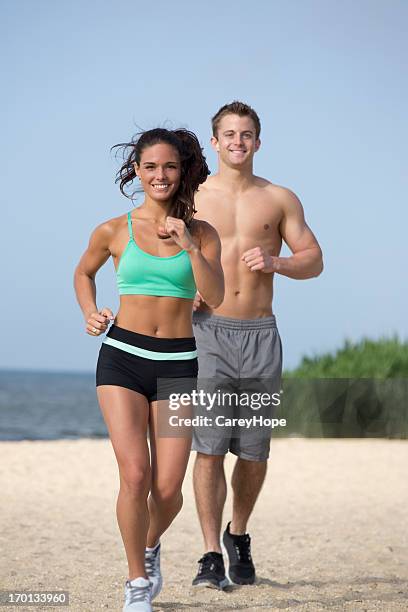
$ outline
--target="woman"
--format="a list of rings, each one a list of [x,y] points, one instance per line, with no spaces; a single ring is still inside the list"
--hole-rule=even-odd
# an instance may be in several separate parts
[[[125,187],[137,177],[146,195],[142,205],[127,214],[111,219],[96,228],[75,272],[75,289],[86,323],[86,333],[98,337],[106,331],[110,321],[114,321],[100,349],[96,374],[97,396],[118,463],[120,478],[120,488],[117,504],[117,517],[128,561],[129,578],[126,582],[124,611],[151,611],[151,599],[161,590],[160,557],[160,538],[183,506],[181,488],[188,460],[191,441],[189,437],[167,438],[158,435],[158,413],[157,378],[194,378],[197,374],[197,355],[191,320],[194,296],[198,290],[206,303],[216,308],[222,301],[225,289],[220,259],[220,241],[213,227],[202,221],[194,220],[194,194],[210,172],[196,136],[187,130],[154,129],[145,132],[124,146],[125,160],[118,174],[121,192],[125,195]],[[115,319],[110,308],[97,309],[96,301],[95,274],[111,255],[114,262],[120,296],[120,307]],[[146,437],[149,428],[151,460]]]

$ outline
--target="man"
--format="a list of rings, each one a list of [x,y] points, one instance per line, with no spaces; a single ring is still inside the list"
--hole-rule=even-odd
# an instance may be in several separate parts
[[[282,361],[280,340],[272,310],[273,280],[275,272],[294,279],[305,279],[318,276],[323,268],[321,250],[314,235],[305,222],[302,205],[294,193],[253,174],[253,159],[260,146],[260,121],[255,111],[248,105],[236,101],[222,107],[212,119],[212,145],[218,155],[218,173],[208,179],[200,189],[196,199],[197,218],[208,221],[219,233],[222,244],[222,262],[225,278],[225,299],[218,308],[211,310],[197,294],[194,306],[194,330],[198,346],[199,374],[202,379],[270,379],[279,391]],[[265,478],[269,453],[270,436],[227,437],[224,431],[207,430],[203,427],[195,430],[193,448],[197,453],[194,469],[194,487],[197,509],[205,544],[205,552],[199,563],[199,571],[192,584],[223,588],[230,581],[237,584],[254,584],[255,570],[251,555],[247,523]],[[228,450],[237,456],[232,478],[233,512],[222,539],[228,565],[226,575],[220,543],[221,521],[227,490],[223,462]],[[289,257],[279,257],[283,239],[293,254]]]

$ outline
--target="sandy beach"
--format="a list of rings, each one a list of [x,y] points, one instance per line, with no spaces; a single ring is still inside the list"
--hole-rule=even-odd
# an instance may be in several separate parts
[[[161,542],[165,585],[154,605],[155,612],[162,611],[294,610],[299,611],[326,610],[408,610],[408,604],[408,442],[381,440],[307,440],[293,439],[273,441],[267,479],[250,524],[258,581],[257,585],[237,588],[223,593],[209,589],[195,590],[190,586],[202,551],[202,543],[195,511],[191,482],[192,456],[184,486],[185,507]],[[68,590],[70,595],[69,610],[91,612],[102,609],[121,611],[123,603],[123,587],[127,568],[115,514],[118,477],[116,464],[109,440],[83,440],[44,442],[4,442],[0,443],[1,524],[0,588],[10,590]],[[52,609],[41,607],[7,607],[1,610]],[[224,523],[230,518],[230,498],[228,498]],[[234,459],[229,455],[226,465],[230,474]]]

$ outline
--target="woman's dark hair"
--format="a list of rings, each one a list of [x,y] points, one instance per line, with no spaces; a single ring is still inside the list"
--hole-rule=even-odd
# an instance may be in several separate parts
[[[125,191],[125,186],[136,178],[134,164],[140,165],[141,155],[144,150],[156,144],[165,143],[171,145],[178,151],[181,162],[181,175],[179,187],[173,199],[170,215],[181,219],[188,225],[191,221],[195,212],[194,203],[194,195],[200,184],[204,182],[210,173],[200,144],[195,134],[183,128],[172,130],[161,128],[157,128],[136,134],[129,143],[121,143],[111,148],[118,148],[123,151],[124,162],[118,172],[115,182],[119,184],[120,190],[124,196],[133,199],[137,189],[129,195]]]

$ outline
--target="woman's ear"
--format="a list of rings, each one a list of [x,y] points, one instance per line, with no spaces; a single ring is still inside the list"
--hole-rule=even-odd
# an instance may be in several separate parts
[[[140,168],[136,162],[133,163],[134,170],[136,175],[139,179],[140,181]]]

